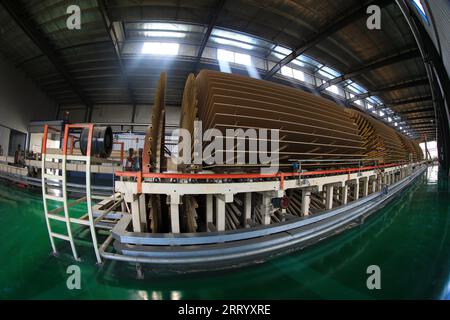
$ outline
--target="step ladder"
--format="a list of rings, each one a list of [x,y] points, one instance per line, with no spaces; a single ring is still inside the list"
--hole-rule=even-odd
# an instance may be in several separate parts
[[[91,182],[91,146],[94,124],[78,124],[74,125],[65,125],[62,154],[57,154],[47,153],[47,141],[49,129],[60,132],[60,130],[52,128],[45,124],[42,146],[42,192],[44,209],[47,228],[53,252],[56,256],[57,252],[54,239],[67,240],[70,244],[73,256],[75,260],[80,261],[76,248],[71,225],[76,224],[89,227],[92,239],[94,250],[98,265],[102,262],[99,251],[96,232],[95,225],[102,217],[94,219],[92,207]],[[69,203],[67,195],[67,161],[78,161],[86,163],[86,196]],[[67,144],[69,136],[69,130],[73,128],[80,129],[88,128],[89,131],[86,156],[67,155]],[[69,208],[81,203],[86,201],[88,212],[80,218],[70,217]],[[56,180],[61,182],[62,190],[62,196],[56,196],[48,193],[49,185],[49,180]],[[67,234],[62,234],[53,232],[51,226],[50,220],[62,222],[66,224]],[[46,163],[53,160],[57,160],[61,167],[55,170],[63,174],[48,174]],[[47,200],[52,200],[61,203],[61,206],[49,211],[48,208]]]

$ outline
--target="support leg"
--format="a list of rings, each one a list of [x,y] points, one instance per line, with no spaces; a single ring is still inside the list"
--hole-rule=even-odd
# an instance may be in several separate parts
[[[247,222],[249,220],[251,220],[251,210],[252,194],[250,193],[246,193],[245,196],[245,200],[244,207],[245,205],[244,212],[245,210],[244,217],[244,226],[247,227],[249,226]]]
[[[310,201],[311,191],[307,190],[308,189],[303,189],[302,192],[302,202],[301,215],[303,216],[307,216],[309,215]]]
[[[213,196],[212,194],[208,194],[206,197],[206,219],[207,223],[212,223],[213,221]]]
[[[342,204],[345,205],[348,203],[348,186],[346,185],[344,185],[341,189]]]
[[[174,233],[180,233],[179,209],[180,200],[180,196],[175,195],[171,195],[170,198],[170,207],[171,227],[171,232]]]
[[[368,196],[369,186],[369,179],[368,177],[363,180],[363,197],[364,197]]]
[[[143,232],[147,231],[147,211],[145,199],[145,194],[140,194],[139,196],[140,218],[141,224],[141,228]]]
[[[354,186],[355,190],[354,196],[355,194],[355,199],[354,199],[355,201],[359,199],[359,181],[358,179]]]
[[[326,189],[326,210],[331,210],[333,206],[333,201],[334,187],[332,185],[328,185]]]
[[[132,219],[133,231],[136,232],[142,232],[141,215],[140,209],[141,209],[139,202],[139,196],[137,195],[133,195],[132,204],[131,202]]]
[[[225,231],[225,199],[221,196],[217,196],[216,199],[216,223],[217,231]]]

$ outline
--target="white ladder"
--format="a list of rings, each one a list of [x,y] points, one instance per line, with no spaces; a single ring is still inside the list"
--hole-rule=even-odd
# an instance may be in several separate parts
[[[91,156],[74,156],[65,154],[67,150],[64,150],[62,155],[58,154],[45,154],[46,148],[44,146],[42,156],[42,189],[43,201],[46,223],[53,253],[57,254],[54,238],[69,241],[74,259],[80,261],[75,245],[72,231],[71,224],[75,224],[89,226],[93,245],[98,265],[102,262],[98,246],[95,224],[101,217],[94,219],[92,207],[91,182]],[[73,201],[69,203],[67,196],[67,160],[72,160],[81,161],[86,163],[86,196]],[[68,209],[82,202],[86,202],[88,211],[86,214],[79,218],[71,218]],[[56,180],[61,181],[62,189],[62,197],[49,194],[48,189],[49,185],[47,180]],[[61,160],[61,169],[58,168],[57,171],[62,171],[62,175],[47,174],[46,162],[51,160]],[[52,231],[50,220],[65,222],[67,231],[67,234],[60,234]],[[47,199],[62,203],[62,206],[50,211],[48,209]],[[46,143],[46,134],[44,134],[43,143]],[[64,215],[59,214],[63,211]],[[66,138],[64,143],[67,143]]]

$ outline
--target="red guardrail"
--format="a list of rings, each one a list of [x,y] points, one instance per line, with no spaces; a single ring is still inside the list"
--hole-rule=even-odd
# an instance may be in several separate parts
[[[356,168],[352,168],[329,170],[325,170],[306,172],[274,173],[276,174],[195,174],[173,173],[150,173],[142,174],[142,172],[115,172],[115,175],[119,177],[133,177],[138,179],[138,192],[142,191],[142,179],[148,178],[171,179],[194,179],[198,180],[213,179],[219,180],[224,179],[242,179],[279,178],[280,180],[280,189],[284,190],[284,181],[286,177],[315,176],[319,175],[351,173],[356,172],[387,168],[390,167],[394,167],[402,165],[402,163],[390,164],[375,166],[368,166]]]

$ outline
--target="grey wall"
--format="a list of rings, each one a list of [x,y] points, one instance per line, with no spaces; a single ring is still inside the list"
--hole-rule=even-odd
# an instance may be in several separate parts
[[[133,109],[131,105],[98,105],[94,107],[92,114],[92,123],[132,123],[132,111]],[[83,123],[86,112],[84,106],[75,106],[73,107],[65,107],[61,109],[58,118],[63,121],[65,115],[65,111],[69,112],[68,120],[73,123],[79,122]],[[150,105],[137,105],[134,123],[150,123],[152,106]],[[180,116],[180,107],[166,106],[166,126],[179,126]]]
[[[35,120],[53,120],[56,114],[57,107],[55,102],[50,99],[22,72],[17,69],[0,55],[0,139],[4,152],[8,150],[8,145],[5,141],[9,141],[9,131],[2,127],[10,128],[27,134],[28,122]]]
[[[10,129],[6,128],[7,127],[0,126],[0,146],[2,146],[3,154],[3,155],[7,155],[8,153],[8,148],[10,132]]]

